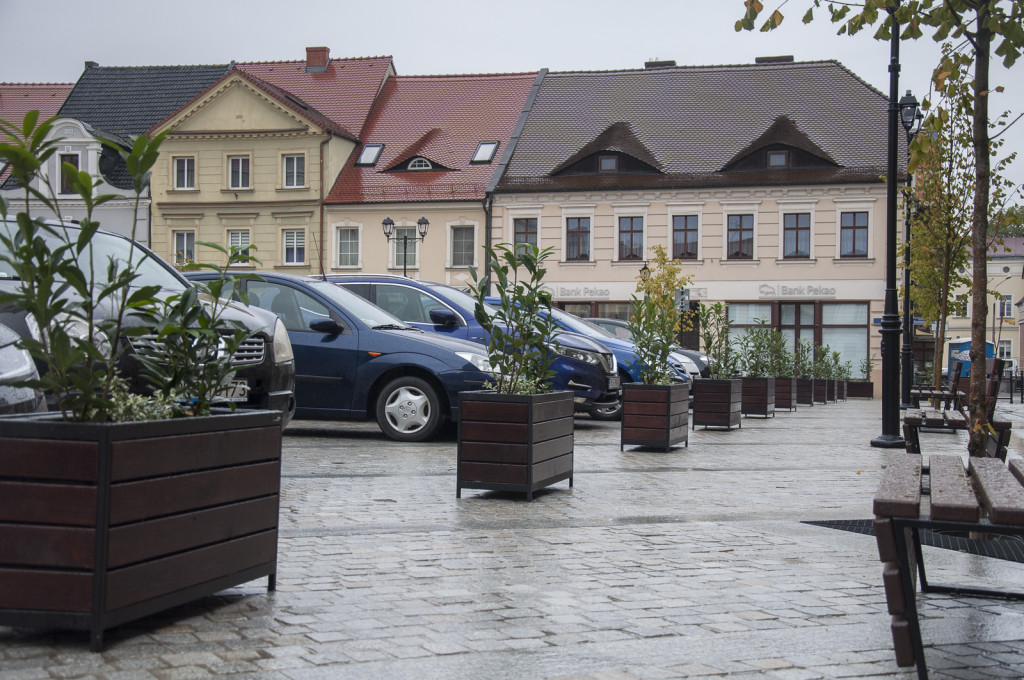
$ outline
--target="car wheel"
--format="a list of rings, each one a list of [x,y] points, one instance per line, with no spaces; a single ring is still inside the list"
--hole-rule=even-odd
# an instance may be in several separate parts
[[[386,436],[397,441],[414,442],[423,441],[434,435],[442,421],[440,402],[434,388],[425,380],[414,377],[400,377],[389,382],[379,394],[376,407],[377,423]]]
[[[589,411],[589,415],[594,419],[600,421],[613,421],[620,420],[622,415],[622,403],[621,400],[614,406],[600,407]]]

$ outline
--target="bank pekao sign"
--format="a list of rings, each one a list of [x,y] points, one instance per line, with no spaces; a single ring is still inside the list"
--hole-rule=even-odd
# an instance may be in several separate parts
[[[586,286],[570,286],[558,285],[555,293],[556,299],[610,299],[610,289],[606,288]]]
[[[760,283],[757,296],[762,299],[777,299],[810,298],[818,299],[825,298],[835,298],[837,294],[837,288],[813,283],[797,284],[779,284]]]

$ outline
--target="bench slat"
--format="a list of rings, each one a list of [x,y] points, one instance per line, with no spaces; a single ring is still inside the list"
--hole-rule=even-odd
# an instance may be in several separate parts
[[[930,459],[931,503],[931,515],[934,520],[977,522],[980,516],[980,507],[967,477],[962,460],[959,456],[941,455],[931,455]]]
[[[915,518],[920,515],[921,487],[921,456],[899,452],[893,454],[886,468],[873,504],[874,515],[885,517],[908,517]]]
[[[945,424],[945,413],[942,411],[934,409],[929,409],[924,411],[923,412],[923,425],[926,427],[943,427]]]
[[[996,524],[1024,525],[1024,488],[999,459],[991,458],[971,458],[970,469],[979,498],[987,510],[990,521]]]
[[[967,425],[965,416],[961,413],[957,411],[944,411],[948,425],[958,428],[966,429]]]
[[[1008,468],[1015,478],[1024,486],[1024,460],[1014,458],[1009,461]]]

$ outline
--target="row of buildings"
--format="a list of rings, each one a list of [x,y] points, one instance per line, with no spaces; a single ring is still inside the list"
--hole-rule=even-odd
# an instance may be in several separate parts
[[[263,269],[302,273],[387,272],[465,286],[470,268],[482,266],[485,245],[527,241],[555,251],[546,278],[558,306],[583,316],[625,317],[638,275],[655,245],[663,245],[693,279],[689,292],[691,302],[727,301],[733,322],[740,328],[765,318],[793,339],[806,338],[841,351],[856,371],[878,357],[884,285],[887,99],[836,61],[796,62],[790,57],[763,58],[746,65],[679,67],[673,62],[649,62],[642,68],[616,71],[424,76],[399,76],[390,57],[332,59],[327,47],[309,47],[304,60],[165,67],[103,67],[89,61],[75,85],[0,85],[0,117],[11,119],[27,106],[60,117],[54,131],[62,140],[47,172],[57,193],[63,191],[58,164],[63,160],[103,176],[110,192],[126,194],[129,185],[123,163],[96,138],[127,146],[136,135],[167,132],[148,200],[136,208],[127,198],[102,206],[104,227],[135,235],[170,262],[214,261],[216,254],[200,242],[255,247]],[[8,177],[0,191],[11,200],[24,196]],[[69,200],[68,214],[82,209]]]

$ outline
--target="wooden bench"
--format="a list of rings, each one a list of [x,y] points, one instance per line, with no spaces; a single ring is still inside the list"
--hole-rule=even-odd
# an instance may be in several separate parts
[[[927,428],[946,431],[966,430],[968,425],[966,416],[961,412],[954,410],[924,409],[909,409],[904,416],[903,425],[904,438],[907,453],[921,454],[919,431],[923,428]]]
[[[916,601],[917,582],[919,578],[921,591],[971,596],[1024,599],[1024,593],[928,583],[919,533],[922,529],[951,532],[975,532],[1024,537],[1024,462],[1013,458],[1008,466],[996,458],[971,458],[967,470],[959,456],[930,456],[929,466],[923,465],[921,456],[900,452],[893,455],[883,475],[879,489],[874,499],[875,529],[880,560],[883,564],[883,578],[897,664],[901,666],[917,665],[918,678],[927,679],[927,673]],[[927,496],[930,503],[921,503]]]

